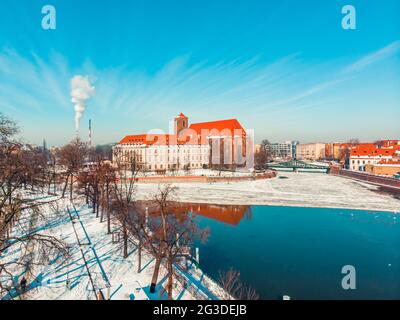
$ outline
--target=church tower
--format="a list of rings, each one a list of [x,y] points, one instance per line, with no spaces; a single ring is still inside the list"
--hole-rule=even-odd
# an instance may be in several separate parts
[[[180,113],[179,116],[175,117],[174,132],[177,136],[179,135],[181,131],[187,128],[188,128],[188,117],[187,117],[182,113]]]

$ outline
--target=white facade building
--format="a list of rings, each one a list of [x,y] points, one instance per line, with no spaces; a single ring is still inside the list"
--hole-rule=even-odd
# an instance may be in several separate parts
[[[209,163],[210,145],[181,145],[177,144],[167,145],[147,145],[145,142],[136,144],[132,143],[120,144],[114,147],[113,158],[113,162],[121,161],[124,162],[131,162],[132,159],[136,157],[136,162],[142,169],[150,171],[171,170],[202,168],[207,167]]]
[[[355,146],[351,149],[349,166],[350,170],[357,171],[365,171],[367,165],[374,165],[380,163],[384,163],[392,160],[396,157],[396,153],[398,150],[398,146],[393,144],[394,145],[382,146],[378,146],[374,144],[362,144]]]
[[[235,165],[236,154],[240,153],[241,157],[245,157],[246,146],[243,142],[246,138],[246,134],[244,130],[236,119],[209,122],[199,123],[188,125],[188,118],[182,113],[175,118],[174,127],[174,134],[151,134],[129,135],[123,138],[117,145],[113,147],[113,163],[131,163],[134,158],[136,164],[142,169],[148,171],[164,171],[186,169],[190,169],[211,168],[214,164],[225,165]]]
[[[325,144],[323,143],[311,143],[307,144],[298,144],[296,147],[296,156],[298,160],[315,160],[324,159],[325,157]]]
[[[271,143],[267,145],[266,144],[267,151],[272,158],[291,159],[295,159],[296,157],[296,147],[298,143],[298,141],[286,141],[282,143]]]

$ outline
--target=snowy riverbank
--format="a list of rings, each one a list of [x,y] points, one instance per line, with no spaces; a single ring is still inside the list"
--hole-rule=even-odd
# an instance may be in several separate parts
[[[51,204],[45,204],[43,208],[46,218],[34,229],[41,233],[54,236],[64,241],[69,245],[71,255],[65,262],[60,258],[50,261],[46,266],[35,266],[34,271],[35,277],[28,278],[27,289],[22,295],[14,289],[6,296],[1,298],[9,299],[58,300],[94,300],[101,290],[106,299],[119,300],[151,300],[166,299],[167,295],[162,289],[166,284],[166,269],[162,267],[160,273],[156,294],[151,294],[149,289],[155,261],[151,255],[145,252],[142,255],[142,271],[137,273],[137,266],[138,260],[135,246],[131,244],[129,257],[124,260],[122,256],[121,243],[113,243],[113,236],[108,234],[106,222],[100,223],[91,210],[82,204],[76,203],[76,212],[70,201],[46,195],[24,196],[42,202],[57,200]],[[218,285],[199,269],[193,266],[185,273],[176,268],[187,284],[186,289],[180,284],[174,287],[173,294],[174,299],[215,299],[223,293]],[[4,261],[21,260],[21,252],[17,246],[13,246],[0,258]],[[13,234],[22,235],[30,221],[29,209],[23,212],[20,226],[15,228]],[[18,288],[20,282],[25,273],[22,267],[14,268],[13,275],[14,288]],[[113,224],[113,230],[118,232],[118,224]],[[53,213],[54,207],[58,208],[58,214]],[[73,224],[67,208],[70,208]]]
[[[177,184],[176,200],[180,202],[192,202],[218,204],[257,205],[292,206],[311,207],[343,208],[380,211],[400,212],[400,201],[389,194],[377,193],[378,187],[349,179],[325,174],[313,173],[289,173],[279,173],[278,178],[254,181],[227,183],[217,183],[203,184],[197,183]],[[148,200],[157,190],[158,184],[139,184],[137,186],[137,197],[141,200]]]

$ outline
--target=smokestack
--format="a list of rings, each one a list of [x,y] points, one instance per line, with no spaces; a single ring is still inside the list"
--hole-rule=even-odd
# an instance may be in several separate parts
[[[89,141],[88,139],[89,148],[92,144],[92,132],[91,123],[91,119],[89,119]]]

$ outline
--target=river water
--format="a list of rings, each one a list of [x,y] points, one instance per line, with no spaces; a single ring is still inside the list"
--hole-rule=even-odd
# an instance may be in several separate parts
[[[256,289],[262,299],[281,299],[283,295],[288,295],[293,299],[400,299],[400,215],[389,213],[339,209],[267,206],[227,206],[187,204],[187,210],[195,214],[200,227],[210,227],[210,235],[208,241],[200,246],[200,268],[216,280],[220,271],[225,271],[232,267],[240,272],[242,280]],[[341,285],[344,275],[341,271],[344,265],[354,266],[356,273],[355,281],[356,290],[344,290]]]

